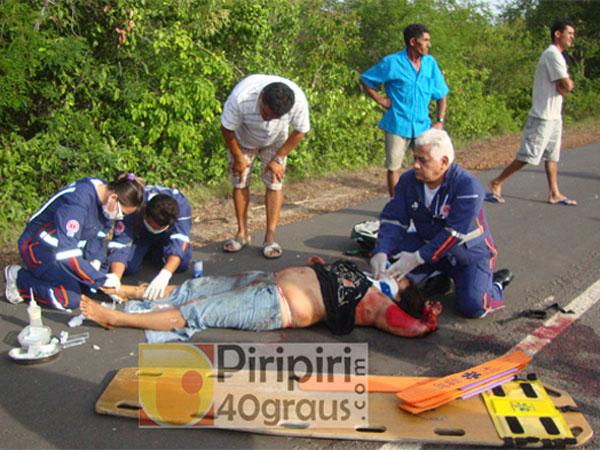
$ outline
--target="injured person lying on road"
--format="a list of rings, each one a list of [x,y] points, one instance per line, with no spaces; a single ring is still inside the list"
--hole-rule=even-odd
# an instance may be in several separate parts
[[[333,334],[348,334],[356,326],[372,326],[395,335],[406,337],[418,337],[437,330],[437,317],[441,311],[440,303],[427,301],[412,287],[399,294],[397,284],[393,279],[374,280],[367,276],[352,262],[340,260],[328,265],[321,257],[310,257],[307,266],[292,267],[276,272],[250,271],[228,276],[209,276],[187,280],[180,286],[169,286],[165,292],[166,298],[155,301],[132,301],[143,296],[144,287],[122,285],[117,294],[127,301],[126,312],[109,309],[82,295],[81,308],[85,317],[105,327],[125,327],[155,330],[155,334],[147,332],[149,343],[177,339],[182,340],[189,339],[195,332],[212,328],[226,328],[259,331],[308,327],[324,320]],[[413,317],[398,306],[406,302],[418,303],[419,317]]]

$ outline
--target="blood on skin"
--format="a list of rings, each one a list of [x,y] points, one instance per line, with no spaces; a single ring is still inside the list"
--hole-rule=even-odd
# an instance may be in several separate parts
[[[383,294],[382,295],[379,291],[369,290],[362,300],[358,303],[355,314],[358,324],[363,325],[371,325],[375,324],[378,307],[381,303]],[[382,301],[388,302],[388,300],[386,299]]]
[[[386,322],[390,329],[389,331],[397,335],[408,337],[417,337],[437,330],[437,316],[440,312],[440,308],[439,304],[432,304],[428,302],[424,304],[421,318],[418,319],[410,315],[394,304],[388,306],[385,312]]]

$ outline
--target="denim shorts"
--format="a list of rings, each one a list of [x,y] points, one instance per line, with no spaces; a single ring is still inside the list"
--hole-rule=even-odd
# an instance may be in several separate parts
[[[172,331],[174,332],[146,331],[147,342],[164,342],[170,340],[188,340],[195,332],[212,328],[227,328],[257,331],[280,329],[284,327],[280,304],[280,296],[274,273],[259,271],[251,271],[228,276],[210,276],[187,280],[165,300],[152,302],[128,302],[128,311],[157,310],[168,307],[177,307],[188,324],[185,328]]]

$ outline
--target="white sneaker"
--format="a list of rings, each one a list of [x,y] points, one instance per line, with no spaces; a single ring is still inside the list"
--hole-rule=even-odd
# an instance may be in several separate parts
[[[21,269],[21,266],[15,265],[7,265],[4,270],[5,292],[5,297],[8,302],[12,304],[15,304],[23,302],[23,300],[19,294],[17,286],[17,279],[18,273]]]

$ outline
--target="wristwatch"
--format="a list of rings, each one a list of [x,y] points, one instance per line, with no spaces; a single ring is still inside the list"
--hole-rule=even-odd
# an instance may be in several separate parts
[[[275,162],[281,165],[284,165],[285,159],[279,156],[275,156],[273,159]]]
[[[437,122],[442,123],[444,123],[444,118],[442,117],[437,117]]]

